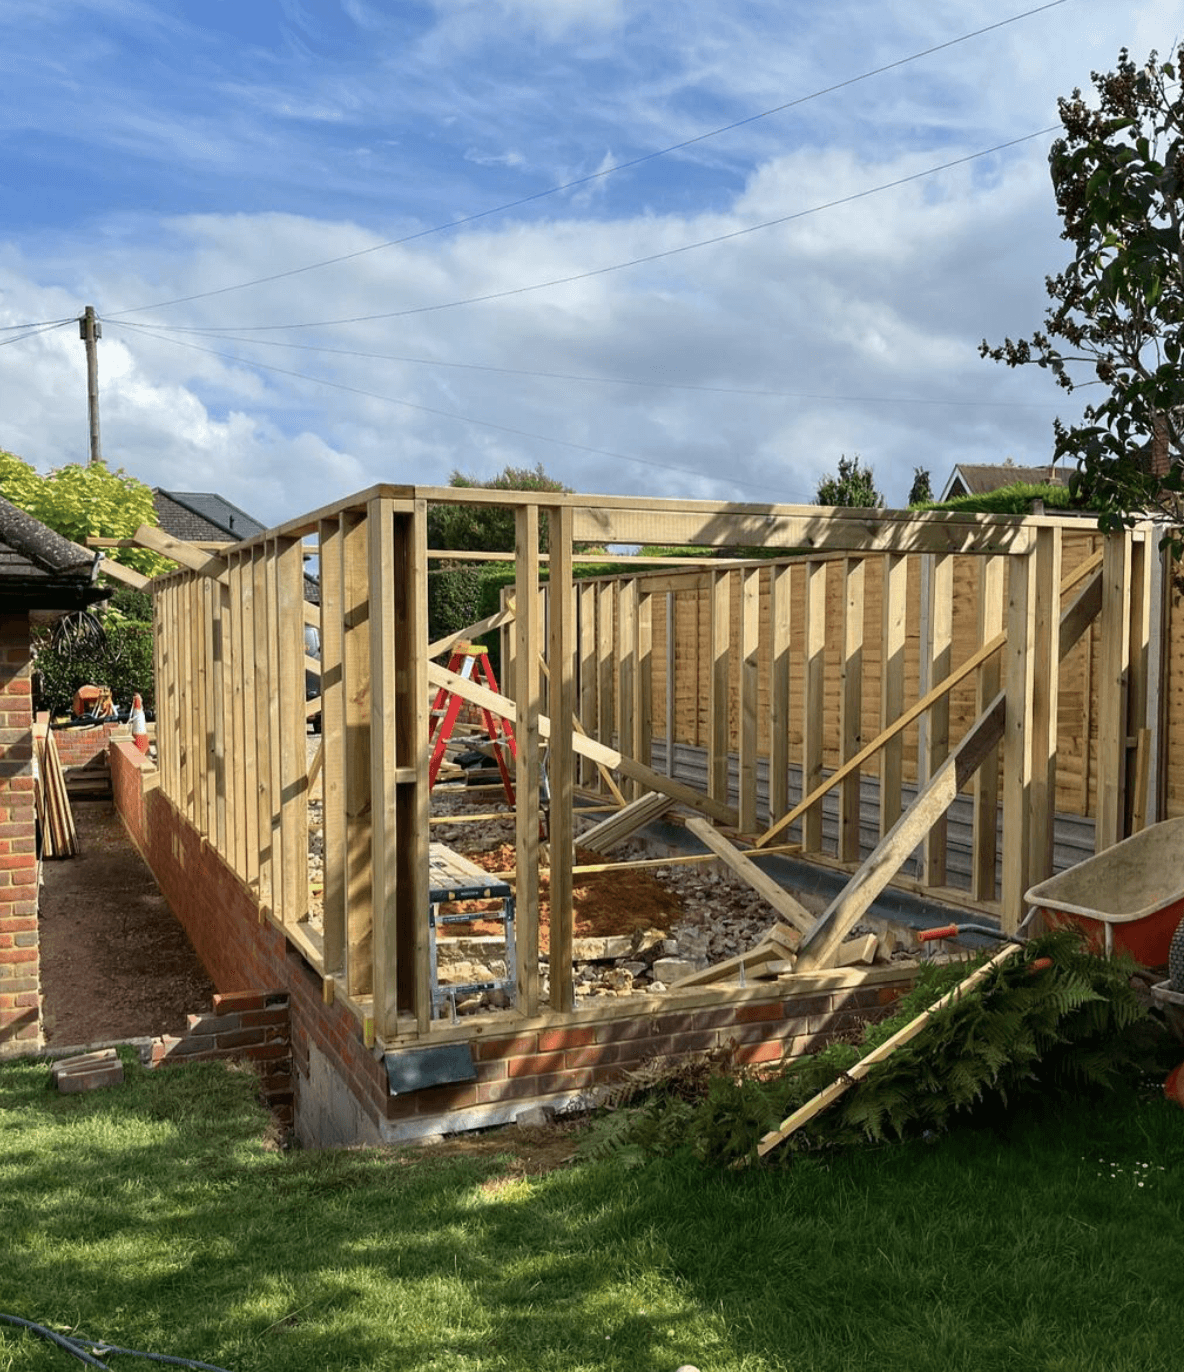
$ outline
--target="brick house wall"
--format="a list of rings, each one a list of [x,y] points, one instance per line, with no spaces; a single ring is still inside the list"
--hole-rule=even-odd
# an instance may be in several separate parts
[[[677,1056],[730,1046],[738,1062],[770,1064],[817,1049],[865,1021],[881,1017],[911,985],[915,969],[897,964],[868,970],[862,986],[843,985],[849,973],[814,973],[805,992],[774,983],[731,993],[705,992],[701,1004],[643,1008],[622,1001],[577,1011],[560,1027],[546,1020],[445,1027],[432,1035],[432,1044],[469,1043],[477,1079],[392,1095],[382,1052],[366,1048],[358,1014],[340,998],[326,1003],[323,978],[270,917],[263,917],[251,891],[161,793],[154,768],[128,741],[115,740],[110,751],[113,795],[127,828],[220,993],[278,991],[289,996],[291,1062],[297,1131],[304,1143],[381,1143],[508,1122],[531,1105],[567,1106],[657,1056]],[[332,1095],[336,1114],[353,1117],[327,1130],[309,1123]],[[390,1053],[418,1053],[422,1042]],[[266,1064],[267,1044],[252,1056]]]
[[[0,1056],[35,1048],[40,1042],[40,997],[37,922],[37,863],[35,843],[30,632],[28,613],[0,614]]]

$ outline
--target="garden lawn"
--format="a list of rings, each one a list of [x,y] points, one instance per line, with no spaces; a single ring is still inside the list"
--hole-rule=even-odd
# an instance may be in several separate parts
[[[987,1372],[991,1369],[1157,1372],[1184,1367],[1184,1112],[1151,1093],[986,1130],[747,1172],[706,1173],[684,1159],[629,1169],[609,1158],[529,1177],[512,1155],[452,1158],[426,1151],[281,1154],[268,1148],[250,1074],[212,1063],[146,1073],[129,1053],[125,1085],[77,1097],[54,1094],[45,1064],[0,1065],[0,1311],[135,1349],[200,1360],[237,1372],[333,1372],[350,1369],[672,1372],[684,1362],[708,1372]],[[78,1367],[64,1350],[0,1324],[0,1372]],[[112,1354],[112,1368],[150,1366]]]

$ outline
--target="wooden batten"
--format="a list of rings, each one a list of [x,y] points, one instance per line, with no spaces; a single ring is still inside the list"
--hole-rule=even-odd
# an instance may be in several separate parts
[[[1030,850],[1033,761],[1032,715],[1034,700],[1035,640],[1034,599],[1036,571],[1032,553],[1011,559],[1009,566],[1007,632],[1004,678],[1007,704],[1004,743],[1003,841],[1004,867],[1001,896],[1003,925],[1006,932],[1015,931],[1024,916],[1024,895],[1030,886]]]
[[[788,810],[790,703],[790,667],[792,636],[791,584],[792,570],[788,565],[776,565],[770,570],[769,616],[770,665],[769,670],[769,804],[766,822],[771,823]]]
[[[372,500],[367,510],[367,543],[369,570],[369,655],[371,686],[370,713],[370,811],[372,830],[371,855],[373,911],[372,940],[372,1001],[378,1035],[393,1035],[398,1028],[397,845],[395,758],[396,754],[396,678],[394,509],[383,499]]]
[[[903,715],[905,699],[905,666],[908,565],[904,556],[889,553],[882,558],[881,627],[882,632],[880,723],[881,734],[888,729]],[[880,754],[880,834],[887,834],[901,814],[903,778],[903,736],[899,732],[886,740]]]
[[[739,708],[738,805],[739,826],[742,831],[750,833],[757,828],[757,769],[759,685],[760,569],[747,568],[738,574],[740,597],[739,675],[738,688]]]
[[[539,782],[541,759],[541,705],[540,676],[541,630],[536,589],[538,585],[539,507],[530,503],[515,510],[516,546],[516,600],[514,680],[516,761],[515,782],[517,934],[516,1004],[520,1014],[537,1014],[539,1002],[538,952],[539,948],[539,900],[540,832]]]
[[[998,839],[999,769],[996,749],[976,775],[974,796],[972,892],[976,900],[989,901],[996,897]],[[1004,560],[996,556],[981,559],[979,566],[979,592],[977,610],[977,637],[980,646],[996,637],[1003,629]],[[992,655],[979,669],[976,686],[976,707],[980,713],[998,692],[1002,684],[999,660]]]
[[[708,793],[715,800],[725,804],[728,799],[729,722],[731,622],[731,573],[722,570],[712,575],[710,610],[710,664],[708,714],[709,718],[708,757]]]
[[[827,563],[811,559],[805,566],[804,676],[802,712],[802,793],[815,794],[822,780],[825,719],[825,673],[824,658],[826,635],[826,591]],[[805,853],[821,850],[822,806],[820,800],[803,811],[802,820],[802,846]]]
[[[932,685],[949,677],[952,663],[953,619],[953,559],[948,555],[935,555],[928,559],[927,597],[928,601],[926,655],[928,666],[927,683]],[[950,706],[948,693],[933,702],[927,716],[926,735],[926,759],[928,775],[932,777],[942,765],[949,753],[950,735]],[[947,825],[944,813],[936,819],[926,838],[924,848],[924,878],[927,885],[945,886],[947,877]]]
[[[840,667],[839,731],[842,762],[849,762],[861,748],[865,578],[863,559],[847,559],[843,565],[842,653]],[[845,861],[857,861],[860,853],[861,799],[861,779],[859,767],[855,767],[841,785],[840,798],[838,856]]]
[[[323,971],[333,975],[343,974],[345,967],[346,929],[345,689],[344,656],[344,604],[345,600],[342,516],[319,523],[321,721],[323,848]]]
[[[1131,591],[1132,551],[1129,530],[1108,534],[1104,547],[1101,622],[1101,649],[1097,666],[1098,685],[1097,800],[1095,847],[1100,852],[1121,840],[1124,826],[1127,761],[1126,750],[1128,708],[1127,695],[1130,661]]]
[[[342,717],[341,766],[344,849],[345,986],[349,996],[358,1000],[373,993],[373,876],[371,860],[372,824],[372,697],[368,517],[357,512],[341,512],[342,599],[341,610]]]
[[[549,889],[550,909],[550,1007],[560,1013],[574,1009],[574,986],[572,962],[572,940],[574,932],[572,860],[574,849],[575,752],[573,746],[576,690],[575,671],[576,631],[571,555],[571,510],[562,506],[549,512],[548,524],[551,531],[549,657],[549,706],[552,728],[548,754],[550,793],[549,836],[552,858]]]

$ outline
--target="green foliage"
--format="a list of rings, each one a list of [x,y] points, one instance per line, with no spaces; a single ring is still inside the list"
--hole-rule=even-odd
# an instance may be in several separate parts
[[[919,467],[915,467],[913,481],[908,498],[908,504],[910,508],[915,508],[933,500],[930,475],[928,471]]]
[[[982,355],[1011,366],[1034,364],[1048,370],[1065,391],[1099,383],[1105,397],[1086,405],[1080,425],[1054,424],[1056,456],[1076,459],[1075,487],[1097,511],[1101,528],[1120,527],[1144,510],[1161,510],[1175,524],[1174,551],[1183,548],[1180,496],[1184,486],[1184,274],[1181,270],[1181,223],[1184,213],[1184,89],[1177,82],[1177,65],[1151,57],[1138,67],[1123,49],[1114,72],[1092,75],[1097,107],[1087,105],[1079,89],[1058,104],[1064,135],[1051,147],[1050,170],[1064,239],[1072,246],[1074,257],[1063,270],[1045,280],[1050,301],[1043,328],[1029,338],[979,346]],[[1171,464],[1166,478],[1151,471],[1152,440],[1163,448]]]
[[[515,547],[515,513],[513,509],[480,504],[470,505],[429,505],[427,531],[429,547],[442,550],[514,552]],[[540,462],[533,468],[506,467],[498,476],[484,482],[454,470],[449,483],[451,487],[533,492],[568,492],[569,488],[547,475]],[[539,550],[547,548],[545,515],[540,515]]]
[[[41,477],[29,463],[0,449],[0,494],[64,537],[84,546],[88,537],[129,538],[141,524],[156,525],[158,521],[150,488],[121,469],[112,472],[104,463],[89,465],[70,464]],[[171,564],[158,555],[141,549],[110,549],[104,554],[150,577],[170,568]]]
[[[956,1117],[984,1110],[999,1111],[1034,1092],[1046,1098],[1113,1086],[1136,1070],[1147,1047],[1147,1016],[1130,984],[1130,961],[1098,958],[1089,952],[1075,931],[1065,929],[1030,942],[1023,952],[993,971],[978,991],[937,1012],[924,1032],[872,1069],[860,1083],[782,1144],[769,1160],[782,1162],[797,1152],[946,1130]],[[713,1073],[696,1108],[689,1109],[684,1093],[657,1088],[636,1112],[634,1128],[619,1138],[656,1154],[687,1150],[706,1165],[725,1167],[755,1158],[758,1140],[971,973],[970,963],[922,967],[917,983],[892,1017],[868,1028],[859,1046],[845,1041],[791,1063],[774,1075],[728,1071]],[[1033,975],[1030,965],[1040,957],[1051,957],[1054,965]]]
[[[944,502],[925,502],[914,507],[920,510],[943,510],[971,513],[1018,515],[1030,515],[1033,500],[1040,499],[1047,511],[1080,508],[1080,500],[1075,498],[1071,490],[1064,485],[1018,482],[1012,485],[981,494],[970,494],[954,497]]]
[[[92,684],[110,687],[115,704],[123,709],[129,707],[134,693],[140,692],[146,709],[155,709],[153,651],[153,634],[151,622],[129,616],[118,609],[111,608],[102,616],[106,643],[94,648],[80,650],[69,645],[54,646],[52,631],[43,631],[34,639],[35,671],[35,708],[49,710],[52,717],[70,713],[75,691],[82,685]]]
[[[875,508],[884,506],[884,496],[876,489],[874,475],[870,465],[862,466],[860,456],[856,453],[850,460],[844,455],[840,456],[837,474],[823,479],[817,488],[816,503],[820,505],[865,508]]]

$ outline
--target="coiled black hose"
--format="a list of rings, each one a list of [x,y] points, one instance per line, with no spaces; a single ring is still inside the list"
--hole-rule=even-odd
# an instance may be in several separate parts
[[[79,1336],[66,1336],[37,1323],[15,1316],[0,1312],[0,1320],[32,1332],[54,1343],[86,1365],[110,1371],[109,1364],[100,1360],[96,1355],[125,1355],[181,1367],[199,1369],[203,1372],[228,1372],[226,1369],[202,1362],[177,1357],[127,1349]]]

